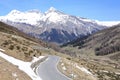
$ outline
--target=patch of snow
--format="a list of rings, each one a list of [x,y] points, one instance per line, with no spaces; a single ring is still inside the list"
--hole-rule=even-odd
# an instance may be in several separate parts
[[[35,58],[31,61],[33,62],[26,62],[16,59],[1,52],[0,53],[0,57],[1,57],[5,59],[9,62],[19,67],[19,69],[23,71],[29,75],[32,79],[33,80],[42,80],[40,77],[35,74],[31,67],[31,64],[36,61],[44,57],[45,56],[41,56],[38,58],[33,57]]]
[[[64,67],[64,63],[61,63],[62,68],[64,71],[67,70],[65,66]]]
[[[17,77],[15,80],[19,80]]]
[[[91,20],[91,19],[78,17],[79,19],[83,21],[88,22],[96,23],[95,20]]]
[[[63,66],[64,64],[65,63],[60,64]]]
[[[74,74],[70,74],[70,76],[75,77],[76,77],[78,76]]]
[[[11,74],[13,75],[11,76],[17,77],[18,76],[16,72]]]
[[[0,51],[4,51],[2,52],[6,51],[0,48]]]
[[[117,72],[116,74],[120,75],[120,73]]]
[[[62,67],[62,68],[64,71],[67,70],[65,66]]]
[[[83,67],[79,67],[77,64],[76,67],[77,68],[84,72],[88,74],[93,75],[92,73],[85,68]]]
[[[102,72],[109,73],[109,71],[103,70],[102,71]],[[118,72],[116,72],[114,73],[120,75],[120,73]]]
[[[33,58],[33,59],[31,63],[33,63],[45,57],[43,56],[38,57],[40,58],[34,57]]]
[[[21,38],[21,37],[14,35],[11,36],[14,38],[22,39]]]

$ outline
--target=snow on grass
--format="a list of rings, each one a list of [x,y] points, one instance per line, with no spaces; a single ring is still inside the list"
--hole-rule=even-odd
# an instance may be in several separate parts
[[[62,67],[62,68],[64,71],[67,70],[65,66]]]
[[[76,67],[77,68],[86,73],[92,75],[92,73],[85,68],[83,67],[79,67],[77,64]]]
[[[17,77],[18,76],[17,73],[13,72],[15,73],[12,73],[12,76]]]
[[[62,68],[64,71],[67,70],[65,66],[64,67],[64,63],[61,63],[62,67]]]
[[[0,48],[0,51],[4,51],[2,52],[6,51]]]
[[[74,78],[78,76],[74,74],[70,74],[70,76]]]
[[[65,63],[60,64],[63,66],[64,64]]]
[[[27,74],[33,79],[31,80],[42,80],[40,77],[35,74],[31,67],[31,64],[38,60],[39,60],[45,56],[41,56],[38,58],[33,57],[35,58],[31,61],[33,62],[26,62],[19,60],[7,55],[2,52],[0,52],[0,57],[4,58],[5,59],[9,62],[19,67],[19,69],[23,71]],[[5,51],[1,49],[0,49],[1,51]]]
[[[67,70],[64,64],[65,63],[61,63],[62,68],[65,72]]]

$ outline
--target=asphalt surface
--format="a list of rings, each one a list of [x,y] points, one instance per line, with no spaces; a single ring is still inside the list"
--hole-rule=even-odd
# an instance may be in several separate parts
[[[38,68],[38,74],[40,77],[41,78],[43,79],[41,80],[71,80],[69,78],[64,75],[60,72],[58,71],[57,66],[58,61],[59,63],[60,58],[57,56],[50,56],[46,59],[48,60],[46,60],[39,65]]]

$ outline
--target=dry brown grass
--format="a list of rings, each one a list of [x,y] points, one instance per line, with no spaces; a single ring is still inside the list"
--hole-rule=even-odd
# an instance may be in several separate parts
[[[6,54],[14,57],[21,60],[26,61],[31,61],[33,56],[37,56],[36,57],[41,55],[41,54],[40,50],[34,49],[33,46],[37,46],[41,47],[41,46],[34,42],[28,40],[21,37],[9,34],[1,33],[0,34],[0,48],[4,49]]]
[[[76,62],[72,61],[70,57],[69,58],[65,59],[67,58],[61,58],[61,60],[58,65],[58,69],[63,73],[70,78],[72,78],[74,80],[96,80],[95,76],[94,78],[93,75],[88,74],[82,71],[77,68],[76,68],[75,64],[78,64]],[[65,69],[67,70],[63,70],[63,67],[67,68]],[[70,75],[73,74],[74,74],[74,77]],[[78,65],[81,67],[83,66]]]
[[[16,36],[14,35],[1,32],[0,33],[0,48],[4,49],[5,51],[4,53],[15,58],[25,61],[31,61],[33,56],[37,56],[36,57],[41,55],[41,54],[40,50],[34,49],[33,46],[37,46],[41,47],[41,46],[34,42],[28,40],[19,36]],[[0,80],[31,80],[31,79],[27,74],[22,71],[18,69],[18,67],[8,62],[0,57]]]
[[[30,80],[32,79],[28,76],[26,75],[28,74],[26,74],[22,71],[18,69],[18,67],[8,62],[4,59],[0,57],[0,80]]]

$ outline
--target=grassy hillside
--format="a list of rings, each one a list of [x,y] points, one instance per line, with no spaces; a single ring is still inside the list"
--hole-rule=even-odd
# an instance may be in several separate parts
[[[76,39],[77,40],[72,41],[61,46],[64,52],[65,51],[69,52],[69,54],[73,54],[71,56],[75,55],[74,59],[75,58],[79,60],[77,62],[86,67],[89,68],[89,69],[92,73],[97,75],[98,80],[119,80],[120,78],[120,73],[119,75],[120,71],[120,25],[115,25],[117,26],[114,26],[110,28],[104,30],[98,31],[100,32],[95,33],[92,35]]]
[[[15,35],[20,36],[26,39],[30,40],[34,42],[36,42],[43,46],[46,46],[46,43],[41,40],[34,37],[28,35],[20,31],[16,28],[6,24],[2,22],[0,22],[0,32],[2,32]]]
[[[62,46],[72,45],[74,47],[78,47],[80,49],[84,48],[93,49],[95,53],[95,55],[105,55],[118,52],[120,51],[120,25],[118,25],[111,27],[111,28],[100,31],[88,37],[80,38],[71,42],[68,43]]]
[[[0,23],[0,48],[5,49],[6,53],[7,54],[19,59],[26,61],[28,61],[32,60],[33,55],[34,56],[38,56],[41,55],[41,51],[34,48],[34,46],[43,47],[46,45],[43,41],[36,39],[25,34],[17,29],[13,27],[8,25],[1,22]]]
[[[45,43],[40,40],[34,39],[34,38],[27,35],[13,27],[8,25],[1,22],[0,23],[0,49],[4,49],[5,51],[4,53],[15,58],[25,61],[31,61],[33,57],[42,55],[42,51],[39,50],[33,47],[36,46],[43,47],[44,49],[44,45]],[[4,59],[0,57],[0,64],[1,62],[0,69],[0,80],[19,80],[17,79],[22,80],[30,80],[32,79],[28,76],[27,75],[27,74],[22,71],[18,69],[18,67],[8,62]]]

